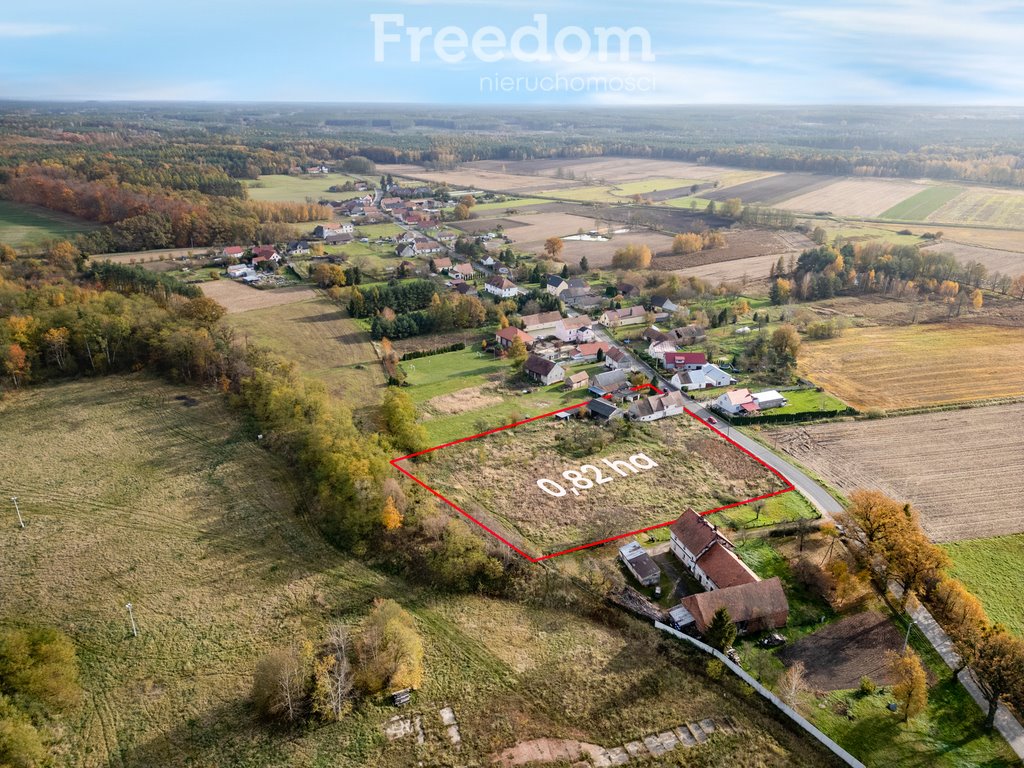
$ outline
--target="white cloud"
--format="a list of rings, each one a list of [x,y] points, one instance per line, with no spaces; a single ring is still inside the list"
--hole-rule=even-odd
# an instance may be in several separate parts
[[[74,28],[67,25],[25,22],[0,22],[0,38],[26,38],[43,37],[66,34],[72,32]]]

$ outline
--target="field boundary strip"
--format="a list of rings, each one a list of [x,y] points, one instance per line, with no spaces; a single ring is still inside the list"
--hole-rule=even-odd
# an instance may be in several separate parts
[[[400,465],[402,462],[455,445],[471,441],[536,421],[581,408],[590,401],[585,401],[549,412],[419,451],[408,455],[395,458],[390,461],[392,466],[483,530],[530,562],[535,563],[594,547],[614,541],[669,526],[675,522],[676,518],[660,523],[537,557],[532,556],[474,517],[434,488]],[[794,491],[796,487],[782,473],[685,407],[685,413],[778,477],[786,485],[783,489],[700,512],[701,517],[728,509],[760,501]],[[631,388],[633,392],[650,388],[659,395],[664,392],[650,383]]]

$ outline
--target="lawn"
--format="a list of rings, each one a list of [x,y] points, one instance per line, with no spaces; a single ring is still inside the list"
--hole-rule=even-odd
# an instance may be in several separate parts
[[[653,629],[617,615],[602,624],[563,608],[533,606],[475,596],[440,595],[371,569],[327,546],[301,514],[302,502],[288,467],[264,450],[216,394],[135,377],[113,377],[21,392],[0,404],[0,492],[19,495],[28,527],[0,533],[1,625],[43,622],[63,627],[76,645],[85,695],[82,705],[55,724],[57,764],[71,768],[222,766],[379,768],[489,764],[490,755],[521,740],[541,737],[576,738],[610,746],[700,718],[729,716],[743,724],[743,737],[718,737],[687,753],[713,764],[736,764],[756,742],[764,766],[828,766],[828,754],[778,721],[776,715],[729,677],[713,684],[703,673],[703,661],[689,652],[667,646]],[[257,721],[248,702],[251,674],[260,655],[305,636],[317,639],[330,621],[357,625],[376,597],[393,597],[414,614],[425,648],[425,681],[404,711],[380,700],[364,701],[340,724],[278,730]],[[421,717],[426,743],[385,740],[381,726],[396,714]],[[448,742],[438,712],[453,706],[464,742],[457,753]],[[140,636],[132,638],[123,605],[133,602]]]
[[[801,520],[812,520],[820,518],[820,514],[797,490],[764,500],[759,514],[750,504],[736,507],[714,514],[709,518],[714,524],[735,529],[754,529],[778,524],[795,522]]]
[[[788,402],[786,406],[773,409],[765,413],[778,414],[796,414],[820,411],[841,411],[847,408],[846,404],[829,393],[812,389],[785,391],[783,393]]]
[[[393,223],[380,223],[382,224],[363,225],[357,226],[356,229],[358,236],[365,237],[371,239],[401,236],[406,230],[397,224]]]
[[[928,188],[897,204],[881,214],[879,218],[903,221],[912,221],[923,222],[930,215],[963,192],[963,187],[937,186]]]
[[[322,175],[264,175],[247,186],[249,197],[256,201],[305,202],[309,197],[315,202],[320,199],[344,200],[361,196],[368,193],[359,191],[341,192],[328,192],[331,186],[342,185],[347,181],[360,181],[362,178],[345,174],[334,173]]]
[[[30,248],[37,247],[47,240],[69,238],[96,229],[98,225],[69,215],[49,210],[45,208],[0,200],[0,242],[16,248]]]
[[[1024,636],[1024,615],[1021,610],[1021,596],[1024,590],[1024,534],[1009,536],[968,540],[942,545],[952,562],[951,575],[963,581],[969,590],[979,598],[992,620],[1003,624],[1018,635]]]

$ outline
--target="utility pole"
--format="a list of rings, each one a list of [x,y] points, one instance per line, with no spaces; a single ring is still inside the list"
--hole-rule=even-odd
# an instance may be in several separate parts
[[[138,633],[136,624],[133,613],[133,608],[132,603],[127,603],[125,607],[128,611],[131,623],[133,637],[137,637]]]
[[[19,523],[21,528],[25,529],[25,524],[22,517],[18,503],[18,499],[16,496],[12,496],[11,499],[15,507]]]
[[[909,637],[913,623],[913,622],[908,613],[907,618],[908,625],[904,643],[902,653],[901,655],[906,653],[907,648],[909,641]]]

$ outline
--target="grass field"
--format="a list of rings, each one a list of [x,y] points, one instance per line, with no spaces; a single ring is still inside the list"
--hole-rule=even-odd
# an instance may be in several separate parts
[[[1024,406],[1019,404],[947,411],[884,419],[836,422],[769,430],[764,433],[767,442],[782,449],[845,494],[860,488],[879,489],[893,498],[909,500],[919,509],[923,528],[935,541],[954,541],[1024,532],[1024,516],[1019,501],[1024,489]]]
[[[358,235],[371,239],[385,237],[394,237],[403,234],[406,230],[397,224],[391,223],[380,223],[382,224],[363,225],[357,226]]]
[[[1024,616],[1021,611],[1021,597],[1024,589],[1024,534],[984,539],[974,539],[943,545],[952,562],[951,574],[965,583],[969,590],[981,600],[991,619],[1002,624],[1019,635],[1024,636]]]
[[[1021,229],[1024,225],[1024,193],[1017,191],[969,188],[937,209],[928,217],[928,221],[955,224],[974,224]]]
[[[487,764],[492,753],[531,737],[576,738],[611,746],[688,721],[727,715],[742,723],[743,735],[715,739],[686,753],[712,764],[736,763],[756,747],[762,766],[831,766],[828,755],[784,725],[730,678],[715,683],[703,675],[703,663],[685,652],[665,648],[654,629],[621,618],[607,626],[563,610],[471,596],[439,595],[369,569],[327,546],[301,515],[301,501],[285,466],[264,451],[215,395],[138,378],[111,378],[33,390],[0,402],[0,492],[19,495],[28,527],[0,531],[0,577],[4,584],[0,625],[37,621],[59,626],[71,635],[79,655],[85,694],[83,705],[56,723],[58,764],[72,768],[148,768],[152,766],[276,766],[396,768]],[[397,710],[377,700],[363,702],[342,723],[289,730],[260,725],[247,703],[251,674],[260,655],[305,635],[316,639],[328,622],[358,623],[376,597],[393,597],[414,614],[425,648],[426,680],[402,715],[422,717],[425,743],[386,740],[381,727]],[[464,743],[456,753],[448,742],[438,712],[444,706],[454,707]],[[123,605],[134,605],[140,636],[132,638]]]
[[[506,538],[533,555],[546,554],[672,520],[687,506],[703,511],[782,489],[781,480],[695,420],[683,415],[653,423],[627,425],[613,437],[609,430],[585,421],[564,423],[546,419],[435,451],[426,463],[408,461],[405,467],[490,528],[503,531]],[[552,480],[572,491],[572,483],[561,473],[590,464],[602,471],[586,490],[556,497],[544,492],[536,481]],[[617,461],[642,453],[657,465],[625,476],[606,468],[604,460]]]
[[[247,186],[249,197],[255,201],[305,202],[308,197],[315,201],[324,198],[343,200],[358,197],[368,193],[359,191],[343,192],[327,192],[331,186],[342,185],[347,181],[360,181],[360,177],[336,173],[320,175],[302,175],[298,176],[286,175],[265,175]]]
[[[39,207],[0,200],[0,242],[16,248],[31,248],[51,239],[72,238],[76,235],[96,229],[98,225],[69,215]]]
[[[799,367],[801,375],[833,393],[859,410],[878,408],[886,410],[938,405],[1024,395],[1024,329],[976,325],[954,325],[938,323],[901,327],[852,328],[837,339],[805,343],[801,348]]]
[[[803,520],[812,520],[820,518],[820,514],[798,491],[773,497],[764,501],[759,514],[750,504],[736,507],[708,516],[714,524],[734,529],[751,529]]]
[[[221,279],[207,281],[202,284],[201,289],[205,295],[221,304],[229,314],[241,313],[309,300],[316,294],[309,286],[288,286],[272,289],[259,289],[222,277]]]
[[[946,186],[938,186],[928,188],[897,204],[880,214],[880,218],[908,221],[925,221],[931,214],[963,192],[963,188]]]
[[[539,198],[518,197],[499,202],[489,202],[479,203],[471,209],[474,213],[486,211],[498,211],[503,212],[510,209],[518,209],[528,207],[533,205],[546,204],[553,201]]]
[[[333,303],[325,299],[314,298],[309,300],[249,311],[228,316],[239,339],[262,346],[296,363],[301,373],[323,382],[329,391],[351,404],[357,415],[380,400],[384,385],[384,373],[367,335]]]

